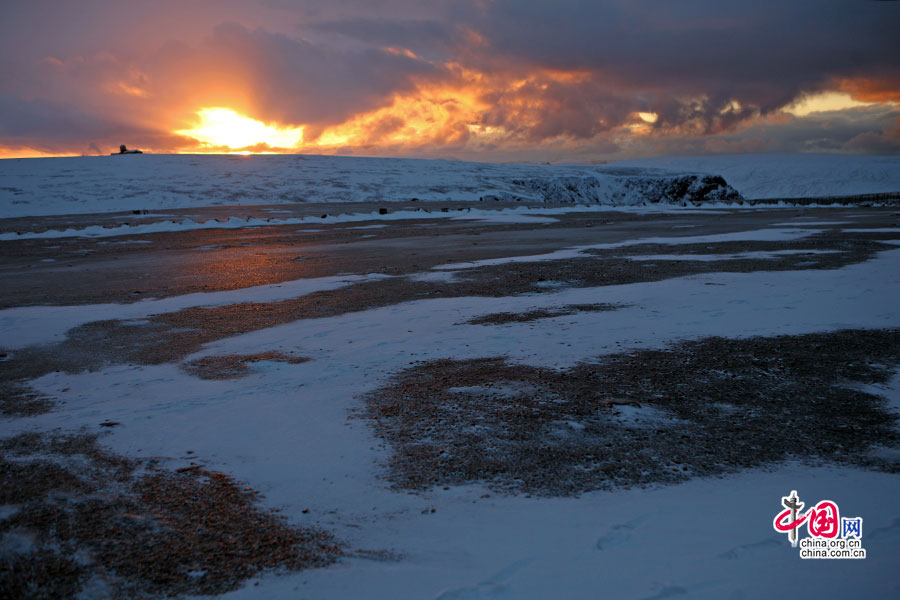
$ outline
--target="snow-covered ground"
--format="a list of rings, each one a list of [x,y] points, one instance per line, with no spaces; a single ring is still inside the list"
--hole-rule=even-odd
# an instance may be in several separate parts
[[[54,412],[5,424],[5,431],[89,428],[106,419],[122,423],[103,441],[125,455],[173,457],[173,468],[186,453],[265,492],[267,505],[277,507],[294,523],[324,525],[355,549],[391,550],[396,560],[349,558],[332,567],[286,575],[268,575],[227,596],[234,598],[634,598],[764,598],[787,594],[797,597],[895,597],[900,589],[893,572],[900,557],[900,477],[881,473],[788,463],[769,470],[694,481],[675,486],[590,493],[577,498],[499,496],[477,484],[412,494],[391,489],[381,477],[388,454],[364,420],[346,420],[359,406],[358,398],[413,361],[505,355],[516,363],[560,367],[626,348],[662,347],[675,341],[713,335],[736,337],[816,332],[848,328],[900,327],[900,250],[882,252],[875,259],[836,270],[706,274],[648,283],[564,290],[554,293],[498,298],[429,299],[319,319],[306,319],[211,343],[194,357],[278,350],[314,358],[306,364],[259,363],[250,377],[231,381],[200,381],[173,365],[110,367],[100,372],[47,374],[34,385],[50,395],[66,394],[69,402]],[[865,561],[803,561],[771,523],[791,489],[809,503],[828,498],[838,503],[844,516],[863,516]],[[499,311],[517,312],[599,302],[625,306],[613,312],[588,312],[495,328],[463,324],[469,319]],[[57,307],[0,311],[5,331],[34,327],[45,311],[47,329],[110,315],[108,305],[68,307],[66,323],[56,320]],[[331,281],[246,290],[238,297],[210,294],[208,304],[306,293],[342,283]],[[131,317],[208,302],[194,294],[169,306],[140,303],[128,309]],[[897,405],[900,378],[874,389]],[[744,233],[743,239],[773,239],[772,231]],[[809,231],[794,229],[777,235],[807,236]]]
[[[697,172],[721,175],[747,199],[821,197],[900,192],[900,156],[874,156],[827,154],[769,154],[720,155],[689,157],[665,157],[619,161],[609,166],[664,169],[679,172]]]
[[[473,268],[484,266],[528,262],[538,262],[569,259],[578,257],[585,251],[594,249],[598,250],[618,248],[644,244],[673,244],[751,241],[786,241],[800,239],[821,231],[813,229],[790,228],[788,229],[772,229],[745,231],[725,234],[717,234],[701,236],[659,237],[638,238],[619,242],[571,247],[540,255],[530,255],[509,257],[497,259],[486,259],[464,263],[455,263],[440,265],[434,269],[447,270],[457,270]]]
[[[423,201],[477,201],[482,198],[520,199],[535,202],[594,203],[628,205],[660,201],[679,202],[690,186],[677,180],[688,172],[720,175],[747,198],[822,196],[900,191],[900,157],[771,154],[690,158],[682,157],[627,161],[601,166],[512,164],[507,165],[429,160],[292,155],[238,156],[190,156],[148,155],[0,160],[0,218],[216,206],[277,204],[305,202],[391,202],[417,199]],[[726,188],[711,193],[707,200],[730,200]]]
[[[0,160],[0,217],[7,217],[182,208],[202,206],[256,205],[307,202],[389,202],[417,200],[426,201],[474,201],[490,197],[515,198],[535,201],[560,200],[564,202],[595,201],[611,204],[637,204],[647,201],[659,181],[672,179],[672,173],[647,173],[640,169],[604,169],[595,167],[518,164],[507,165],[431,160],[294,155],[218,156],[200,155],[137,155],[119,156]],[[560,197],[559,180],[565,192]]]
[[[259,490],[293,524],[323,526],[354,550],[390,551],[382,560],[353,555],[330,567],[287,574],[266,574],[227,596],[234,598],[617,598],[659,600],[667,598],[898,597],[900,585],[895,573],[900,557],[900,477],[872,471],[792,462],[717,478],[697,478],[678,485],[593,492],[571,499],[502,495],[476,483],[413,493],[392,488],[383,476],[391,453],[364,419],[347,419],[362,409],[362,397],[417,361],[505,356],[513,363],[563,369],[596,357],[715,336],[742,337],[900,327],[900,249],[883,251],[869,261],[833,269],[706,274],[624,285],[570,289],[545,280],[542,292],[505,297],[428,298],[323,318],[308,318],[213,342],[185,360],[217,355],[279,351],[313,359],[304,363],[257,361],[247,378],[203,381],[174,364],[113,366],[82,373],[51,372],[31,382],[37,390],[62,401],[47,414],[0,421],[3,437],[25,431],[96,429],[103,420],[119,422],[101,441],[126,457],[164,457],[168,469],[187,465],[186,454]],[[319,157],[175,157],[145,156],[0,161],[0,217],[241,204],[363,200],[469,200],[521,190],[514,180],[558,177],[623,178],[622,167],[562,167]],[[72,327],[96,320],[128,319],[138,328],[147,317],[191,307],[279,301],[386,277],[378,275],[339,275],[221,292],[189,294],[122,305],[32,306],[0,310],[0,345],[7,351],[61,340]],[[748,197],[827,195],[900,190],[900,158],[798,156],[684,159],[642,164],[721,173]],[[738,232],[669,237],[638,234],[624,241],[568,247],[452,263],[404,276],[415,281],[449,281],[479,266],[578,258],[591,249],[623,248],[648,243],[668,245],[752,241],[791,242],[820,233],[820,227],[847,224],[846,233],[865,233],[843,211],[833,220],[802,219]],[[866,561],[804,561],[771,523],[791,489],[810,505],[825,498],[838,502],[843,516],[863,516]],[[429,213],[428,218],[474,218],[491,222],[548,223],[571,207],[488,211],[473,208],[469,213]],[[600,303],[618,306],[614,311],[585,311],[496,327],[467,323],[492,312],[521,313]],[[79,236],[89,237],[190,229],[204,223],[169,222],[120,230],[93,228],[2,237],[4,241]],[[374,228],[422,215],[394,213],[313,219],[318,225],[382,219]],[[795,249],[692,256],[692,260],[780,258]],[[867,387],[900,412],[900,373],[887,384]],[[307,219],[237,220],[218,225],[309,224]],[[673,260],[673,254],[636,254],[634,260]],[[633,211],[672,210],[634,206]],[[695,210],[699,220],[714,211]]]

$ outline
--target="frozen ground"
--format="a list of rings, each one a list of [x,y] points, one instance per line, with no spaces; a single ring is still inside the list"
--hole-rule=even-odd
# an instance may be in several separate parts
[[[900,156],[854,156],[830,154],[743,154],[689,157],[665,157],[619,161],[609,166],[667,169],[678,172],[692,172],[711,173],[723,176],[727,182],[748,199],[844,196],[877,193],[900,192]]]
[[[52,215],[163,210],[188,207],[367,202],[371,203],[422,202],[473,202],[496,199],[537,203],[554,202],[588,204],[624,205],[701,199],[705,202],[733,202],[741,199],[720,182],[693,180],[686,173],[720,175],[746,198],[837,196],[878,192],[900,192],[900,160],[896,157],[770,154],[689,158],[681,157],[627,161],[601,166],[469,163],[465,162],[296,155],[278,156],[191,156],[149,155],[1,160],[0,165],[0,218]]]
[[[248,323],[296,297],[299,306],[316,301],[328,309],[324,317],[301,316],[215,335],[199,351],[155,364],[114,357],[98,367],[35,370],[27,383],[56,403],[49,413],[0,420],[3,437],[30,431],[109,431],[100,441],[119,455],[156,458],[172,470],[196,461],[211,471],[223,471],[265,494],[264,507],[279,509],[292,525],[324,527],[348,546],[349,555],[330,567],[254,577],[228,598],[712,598],[822,597],[895,597],[900,591],[894,568],[900,558],[900,477],[892,473],[800,458],[712,477],[693,477],[680,484],[598,490],[571,497],[498,491],[489,480],[414,491],[393,487],[388,464],[394,451],[361,415],[365,398],[405,369],[434,360],[505,357],[514,365],[565,369],[584,361],[716,336],[739,338],[847,330],[900,328],[900,250],[894,248],[896,216],[887,209],[806,210],[784,209],[749,213],[734,211],[637,214],[610,212],[560,215],[555,223],[432,220],[413,227],[388,221],[360,231],[325,225],[309,234],[285,227],[217,231],[178,232],[140,236],[147,244],[118,245],[83,239],[4,241],[10,257],[4,274],[10,284],[0,314],[5,365],[13,364],[22,352],[33,352],[33,370],[54,356],[54,342],[79,335],[73,327],[99,320],[115,320],[138,333],[161,316],[208,307],[210,319],[193,322],[196,329],[216,328],[220,312],[246,305]],[[783,497],[795,488],[807,503],[831,498],[845,516],[863,516],[865,561],[803,561],[771,524]],[[702,264],[708,270],[688,276],[660,275],[626,284],[596,286],[553,278],[571,261],[594,261],[612,272],[625,262],[640,270],[649,262]],[[307,363],[259,360],[239,379],[198,379],[182,365],[202,357],[256,355],[276,351],[311,358]],[[68,306],[16,306],[13,288],[60,285],[74,268],[89,285],[67,287]],[[117,289],[114,257],[134,262],[150,300],[99,304],[90,299]],[[535,285],[526,293],[503,294],[511,279],[455,298],[451,291],[499,268],[517,269]],[[198,275],[206,270],[190,261],[226,256],[207,293],[185,293],[166,265],[174,264]],[[848,384],[885,399],[885,410],[898,411],[900,379],[870,385]],[[471,324],[487,314],[535,312],[549,317],[500,325]],[[228,288],[227,279],[247,261],[269,279]],[[665,413],[625,405],[616,419],[646,418],[657,427]],[[900,447],[871,448],[879,460],[897,461]],[[266,263],[279,257],[296,270],[292,280]],[[869,252],[845,263],[824,263],[859,247]],[[614,310],[560,310],[602,303]],[[373,260],[390,267],[376,277]],[[561,420],[577,436],[579,422]],[[62,264],[40,262],[55,252]],[[291,240],[302,247],[278,253]],[[361,300],[352,295],[355,288],[368,290]],[[794,269],[777,266],[803,258]]]
[[[836,157],[829,155],[745,155],[734,157],[673,158],[630,161],[601,166],[512,164],[504,165],[442,161],[316,156],[197,156],[138,155],[130,156],[0,160],[0,241],[38,238],[107,237],[205,229],[234,229],[288,224],[304,225],[445,218],[515,223],[553,223],[559,215],[573,212],[623,210],[645,213],[649,211],[705,210],[735,206],[745,198],[814,197],[900,191],[900,164],[895,157]]]
[[[216,206],[248,206],[269,204],[427,201],[440,202],[452,201],[473,202],[499,199],[537,202],[592,203],[625,205],[649,202],[678,202],[702,197],[708,201],[740,199],[719,180],[704,187],[696,177],[632,169],[524,164],[503,165],[449,161],[294,155],[223,156],[135,155],[120,156],[0,160],[0,217],[94,213]]]
[[[556,206],[549,207],[521,206],[513,208],[489,208],[457,207],[452,210],[441,211],[432,207],[381,212],[355,212],[333,215],[294,217],[241,218],[235,217],[197,221],[192,219],[172,220],[156,220],[150,223],[129,223],[118,225],[88,225],[63,229],[44,229],[40,231],[8,231],[0,233],[0,241],[80,237],[87,238],[101,238],[207,229],[238,229],[276,225],[323,225],[378,221],[405,221],[425,219],[449,219],[481,221],[496,223],[520,223],[533,224],[558,222],[552,215],[563,215],[571,213],[624,212],[648,213],[697,211],[701,214],[710,214],[710,207],[636,206],[587,205]],[[711,208],[720,207],[724,205],[716,204]],[[372,228],[381,225],[366,226]]]

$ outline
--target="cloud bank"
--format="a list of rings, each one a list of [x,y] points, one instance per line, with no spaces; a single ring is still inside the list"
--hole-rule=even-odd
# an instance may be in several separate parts
[[[189,130],[201,108],[223,106],[260,121],[303,130],[303,142],[284,151],[542,160],[596,160],[640,155],[748,151],[900,152],[900,42],[895,30],[900,18],[900,2],[808,0],[725,3],[710,1],[479,0],[468,2],[357,1],[158,2],[147,5],[96,0],[74,3],[38,0],[8,8],[0,32],[0,155],[89,153],[126,143],[159,152],[234,150],[200,142],[176,131]],[[815,110],[790,110],[827,92],[829,101]]]

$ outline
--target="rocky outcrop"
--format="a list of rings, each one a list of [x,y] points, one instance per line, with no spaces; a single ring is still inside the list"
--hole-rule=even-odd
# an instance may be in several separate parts
[[[720,176],[693,174],[682,174],[671,176],[651,176],[583,177],[573,176],[514,180],[512,185],[521,190],[521,197],[516,194],[504,194],[503,200],[526,199],[554,203],[629,205],[652,204],[686,204],[697,205],[707,203],[742,203],[745,199]]]

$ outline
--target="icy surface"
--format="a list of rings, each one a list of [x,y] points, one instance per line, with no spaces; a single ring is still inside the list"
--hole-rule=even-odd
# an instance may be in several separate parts
[[[720,175],[747,199],[843,196],[876,193],[900,192],[900,156],[866,156],[827,154],[781,154],[773,153],[687,157],[667,157],[627,160],[613,163],[609,166],[668,169],[677,172],[696,172]]]

